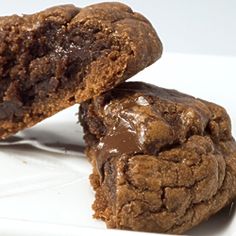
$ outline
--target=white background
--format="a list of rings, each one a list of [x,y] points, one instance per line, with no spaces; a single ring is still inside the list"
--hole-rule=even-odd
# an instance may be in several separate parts
[[[236,0],[126,0],[121,2],[128,3],[134,10],[142,13],[151,20],[158,32],[164,44],[165,51],[170,52],[193,53],[202,54],[225,55],[232,55],[236,56]],[[10,15],[14,13],[31,13],[58,4],[72,3],[81,7],[100,1],[92,0],[72,0],[68,1],[62,0],[45,0],[41,1],[25,0],[0,0],[0,15]]]

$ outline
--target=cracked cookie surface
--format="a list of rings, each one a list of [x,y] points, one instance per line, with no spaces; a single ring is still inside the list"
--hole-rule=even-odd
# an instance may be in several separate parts
[[[0,134],[0,138],[4,138],[24,128],[29,127],[65,108],[88,99],[114,87],[154,62],[162,55],[162,45],[155,31],[146,18],[139,14],[132,11],[128,6],[118,3],[102,3],[93,5],[80,9],[72,5],[57,6],[32,15],[0,17]]]
[[[186,95],[173,90],[169,90],[138,82],[127,82],[100,96],[82,104],[80,110],[80,119],[85,131],[86,152],[94,168],[90,180],[96,193],[96,199],[93,205],[96,217],[104,220],[108,227],[132,230],[181,234],[205,220],[231,202],[236,196],[236,145],[231,133],[231,125],[229,116],[223,108],[215,104]]]

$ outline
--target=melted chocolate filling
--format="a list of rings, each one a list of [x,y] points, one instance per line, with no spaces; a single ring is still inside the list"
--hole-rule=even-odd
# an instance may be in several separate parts
[[[125,83],[106,94],[94,99],[92,106],[93,114],[83,110],[82,104],[82,119],[86,128],[90,133],[87,142],[95,152],[97,167],[99,173],[102,181],[104,175],[104,165],[110,158],[141,154],[158,155],[159,151],[164,151],[183,143],[192,135],[203,135],[206,130],[211,114],[207,106],[202,102],[190,96],[182,94],[176,91],[164,89],[142,83]],[[101,133],[98,128],[103,124],[105,132]],[[93,134],[93,143],[89,143]],[[91,119],[91,117],[96,117],[96,119]]]
[[[95,60],[103,54],[108,53],[112,50],[112,38],[107,34],[98,35],[101,30],[98,26],[86,26],[81,23],[70,30],[64,25],[49,21],[36,29],[30,31],[26,31],[14,36],[14,39],[0,31],[0,41],[4,43],[3,52],[0,52],[0,70],[1,74],[0,81],[0,120],[9,119],[13,121],[18,121],[23,116],[22,114],[26,108],[39,101],[48,98],[49,94],[62,90],[72,90],[83,86],[83,80],[89,70],[89,65]],[[18,48],[16,52],[11,51],[13,46]]]

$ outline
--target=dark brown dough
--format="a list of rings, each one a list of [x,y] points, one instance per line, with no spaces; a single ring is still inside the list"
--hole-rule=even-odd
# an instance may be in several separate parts
[[[32,15],[0,17],[0,138],[4,138],[24,128],[29,127],[67,107],[90,98],[110,89],[119,84],[154,62],[162,55],[162,45],[155,31],[147,19],[141,15],[132,11],[128,6],[120,3],[102,3],[79,9],[72,5],[58,6]]]
[[[236,191],[236,144],[231,134],[230,118],[222,107],[172,90],[165,89],[142,83],[128,82],[123,84],[109,92],[82,104],[80,110],[80,120],[84,128],[87,147],[87,155],[91,161],[94,168],[90,179],[96,193],[96,199],[93,205],[95,213],[95,218],[103,219],[110,228],[181,234],[205,220],[235,199]]]

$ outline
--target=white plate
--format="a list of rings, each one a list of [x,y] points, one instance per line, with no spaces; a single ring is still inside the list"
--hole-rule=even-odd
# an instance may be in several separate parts
[[[34,127],[18,134],[7,143],[1,141],[0,158],[0,234],[5,236],[12,235],[22,236],[33,235],[47,236],[56,235],[81,235],[89,233],[95,233],[99,235],[150,235],[145,233],[126,232],[117,230],[109,231],[105,229],[104,223],[93,219],[91,207],[94,198],[94,194],[89,185],[88,177],[91,172],[91,167],[82,153],[83,145],[81,128],[77,122],[77,105],[60,113],[48,119]],[[157,63],[133,78],[133,80],[141,80],[165,87],[172,88],[218,103],[226,107],[232,118],[233,128],[236,124],[235,90],[236,70],[236,58],[167,54]],[[233,208],[228,207],[209,220],[189,232],[188,235],[235,235],[236,229],[236,219]]]

